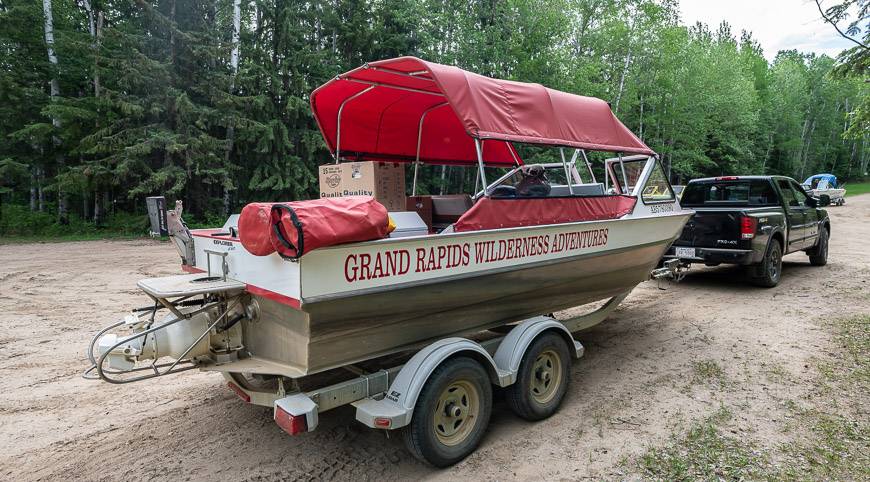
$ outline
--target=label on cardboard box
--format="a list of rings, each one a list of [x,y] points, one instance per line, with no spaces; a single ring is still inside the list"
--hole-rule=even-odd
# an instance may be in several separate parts
[[[404,165],[399,163],[353,162],[320,166],[319,172],[320,190],[320,198],[355,196],[372,196],[390,211],[405,211],[405,188]]]

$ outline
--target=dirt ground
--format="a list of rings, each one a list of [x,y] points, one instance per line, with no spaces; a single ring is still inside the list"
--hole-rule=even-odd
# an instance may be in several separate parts
[[[145,304],[134,283],[140,278],[179,273],[178,257],[170,244],[145,240],[80,242],[57,244],[0,245],[0,430],[0,478],[7,480],[152,480],[433,479],[564,480],[643,477],[631,462],[650,448],[666,443],[674,431],[727,405],[761,447],[776,446],[807,435],[779,430],[788,414],[782,400],[802,398],[813,378],[811,362],[836,349],[824,321],[831,317],[870,313],[870,195],[851,198],[845,208],[831,207],[832,229],[829,265],[812,268],[802,252],[785,257],[782,284],[770,290],[748,286],[737,268],[694,268],[681,284],[647,282],[638,287],[607,322],[578,335],[587,353],[572,369],[571,387],[560,412],[543,422],[527,423],[512,415],[503,400],[496,400],[489,431],[477,452],[451,469],[436,470],[417,462],[405,450],[399,437],[368,429],[354,421],[352,409],[340,409],[323,415],[317,432],[295,437],[286,436],[271,420],[271,410],[242,403],[217,374],[192,372],[120,387],[81,379],[87,342],[96,330],[123,315],[126,309]],[[706,383],[705,375],[722,383]]]

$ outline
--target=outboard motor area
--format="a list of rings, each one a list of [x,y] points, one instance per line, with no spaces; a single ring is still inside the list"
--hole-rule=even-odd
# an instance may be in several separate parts
[[[152,360],[168,357],[176,360],[187,359],[194,363],[205,362],[219,363],[235,359],[237,351],[242,348],[242,332],[239,322],[221,330],[209,330],[209,326],[218,318],[218,308],[214,306],[202,311],[192,308],[183,308],[180,312],[191,316],[177,321],[174,314],[166,314],[158,324],[166,327],[137,337],[147,329],[150,323],[133,314],[125,316],[123,328],[129,329],[133,334],[127,336],[110,333],[102,335],[98,341],[98,354],[106,355],[106,366],[116,371],[131,371],[139,361]],[[237,309],[236,317],[244,317],[244,313]]]
[[[126,383],[164,375],[207,365],[218,365],[236,361],[244,347],[242,320],[257,320],[259,311],[256,302],[245,292],[241,283],[194,274],[142,280],[139,285],[155,302],[153,306],[135,309],[122,320],[106,327],[94,336],[89,347],[88,356],[92,365],[85,373],[85,378],[100,378],[111,383]],[[184,283],[189,289],[180,291],[176,290],[178,283]]]

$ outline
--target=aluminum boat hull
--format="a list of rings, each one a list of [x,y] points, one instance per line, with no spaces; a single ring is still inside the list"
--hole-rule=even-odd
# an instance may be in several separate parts
[[[326,296],[303,298],[297,310],[268,297],[254,296],[261,312],[258,321],[243,321],[245,346],[249,357],[232,363],[201,367],[207,370],[271,374],[299,377],[409,349],[439,338],[466,334],[608,298],[627,292],[646,279],[689,217],[689,213],[661,218],[626,219],[611,221],[648,240],[643,243],[618,245],[609,249],[529,263],[502,266],[492,269],[411,282],[390,284]],[[548,227],[530,227],[520,232],[538,232]],[[316,269],[302,263],[301,270]]]

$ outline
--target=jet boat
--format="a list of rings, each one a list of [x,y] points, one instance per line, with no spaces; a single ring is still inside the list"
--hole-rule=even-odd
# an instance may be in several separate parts
[[[369,63],[332,79],[311,94],[312,111],[334,162],[357,161],[407,163],[415,169],[410,194],[432,199],[432,228],[412,236],[380,238],[321,247],[290,260],[276,253],[263,256],[248,252],[241,242],[237,215],[216,229],[188,229],[182,219],[181,203],[168,213],[169,230],[187,274],[140,280],[137,285],[153,302],[101,331],[92,341],[89,355],[94,365],[88,373],[117,384],[195,368],[223,373],[233,381],[241,376],[275,380],[282,386],[307,376],[413,349],[446,337],[463,336],[599,300],[619,300],[648,276],[692,213],[681,208],[656,154],[615,117],[607,102],[526,83],[488,78],[453,67],[407,57]],[[477,185],[467,193],[425,196],[417,192],[418,170],[434,165],[473,170]],[[553,161],[526,165],[520,153],[528,146],[549,148]],[[595,168],[590,157],[604,161]]]

